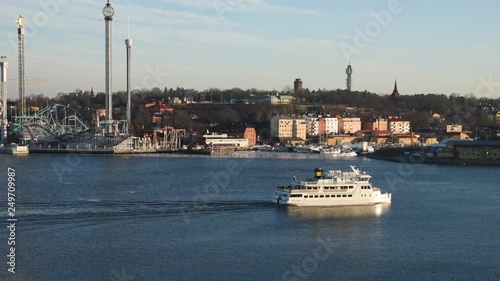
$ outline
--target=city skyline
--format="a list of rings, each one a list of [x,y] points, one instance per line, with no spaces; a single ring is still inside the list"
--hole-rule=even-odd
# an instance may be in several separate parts
[[[444,3],[404,0],[371,1],[365,0],[349,3],[338,1],[311,1],[221,0],[168,0],[137,3],[124,1],[110,1],[115,10],[113,29],[113,91],[126,91],[126,54],[124,41],[127,37],[127,16],[130,15],[130,38],[134,40],[134,57],[132,61],[132,89],[175,87],[194,88],[201,91],[210,88],[227,89],[237,87],[244,89],[281,90],[285,87],[293,87],[294,78],[302,78],[305,89],[345,89],[345,69],[350,60],[354,69],[352,90],[388,94],[392,93],[395,77],[402,95],[425,93],[462,94],[474,94],[478,97],[500,98],[500,74],[497,68],[499,60],[494,54],[500,43],[493,33],[499,26],[494,13],[500,4],[491,0],[484,0],[473,3],[462,1]],[[48,97],[78,89],[104,92],[104,18],[101,12],[106,0],[85,0],[74,3],[64,0],[51,0],[35,2],[7,0],[0,11],[0,36],[3,40],[0,55],[9,57],[9,78],[17,78],[17,33],[15,19],[19,14],[26,18],[26,78],[49,78],[47,83],[26,83],[26,96],[43,93]],[[17,82],[8,84],[8,98],[18,98]]]

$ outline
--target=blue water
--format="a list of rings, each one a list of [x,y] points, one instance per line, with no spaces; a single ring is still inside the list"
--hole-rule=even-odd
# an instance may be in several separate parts
[[[157,156],[76,156],[57,155],[0,156],[0,280],[72,281],[85,280],[153,280],[450,280],[500,280],[500,180],[498,167],[474,167],[411,165],[358,158],[350,159],[336,159],[319,155],[271,154],[253,152],[225,158]],[[362,207],[310,208],[279,207],[269,202],[275,186],[288,184],[294,174],[299,178],[311,176],[315,166],[327,169],[347,169],[349,165],[356,165],[372,175],[374,185],[393,193],[393,204]],[[7,272],[8,238],[7,221],[7,166],[16,169],[17,190],[16,275]]]

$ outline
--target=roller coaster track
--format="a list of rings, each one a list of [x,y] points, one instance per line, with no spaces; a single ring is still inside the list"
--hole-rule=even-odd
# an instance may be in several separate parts
[[[17,130],[22,132],[25,138],[33,140],[41,140],[50,141],[59,140],[64,136],[76,136],[84,132],[89,131],[89,129],[85,123],[83,117],[75,110],[67,106],[56,104],[45,108],[33,115],[29,116],[20,116],[14,117],[14,123]]]

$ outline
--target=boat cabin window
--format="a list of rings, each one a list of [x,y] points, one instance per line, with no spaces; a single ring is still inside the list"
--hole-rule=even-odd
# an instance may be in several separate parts
[[[342,197],[347,197],[347,195],[342,195]]]
[[[318,198],[318,195],[313,196],[316,198]]]
[[[303,197],[303,195],[301,194],[291,194],[290,196],[291,198],[296,197]]]
[[[348,195],[348,197],[352,197],[352,195]]]
[[[337,198],[340,198],[341,196],[342,195],[337,195]]]
[[[324,198],[324,195],[320,195],[320,198]]]
[[[353,186],[349,186],[349,189],[353,189],[354,187]]]

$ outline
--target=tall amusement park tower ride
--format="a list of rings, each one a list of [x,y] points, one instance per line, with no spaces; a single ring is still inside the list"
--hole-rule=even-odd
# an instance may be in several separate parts
[[[113,108],[112,103],[112,24],[114,12],[114,9],[111,5],[108,0],[105,6],[102,11],[105,21],[105,93],[106,97],[105,104],[106,109],[105,130],[107,134],[113,134],[113,119],[112,112]]]
[[[130,29],[128,25],[128,30],[127,34],[128,34],[127,38],[125,41],[126,50],[127,54],[127,72],[126,70],[127,78],[127,122],[130,127],[131,121],[131,58],[132,44],[133,42],[131,38],[130,40]]]
[[[7,73],[8,63],[3,61],[0,61],[0,73],[1,93],[0,116],[0,144],[6,140],[7,134],[7,122],[8,124],[7,115]],[[1,55],[0,59],[6,59],[6,57]]]

